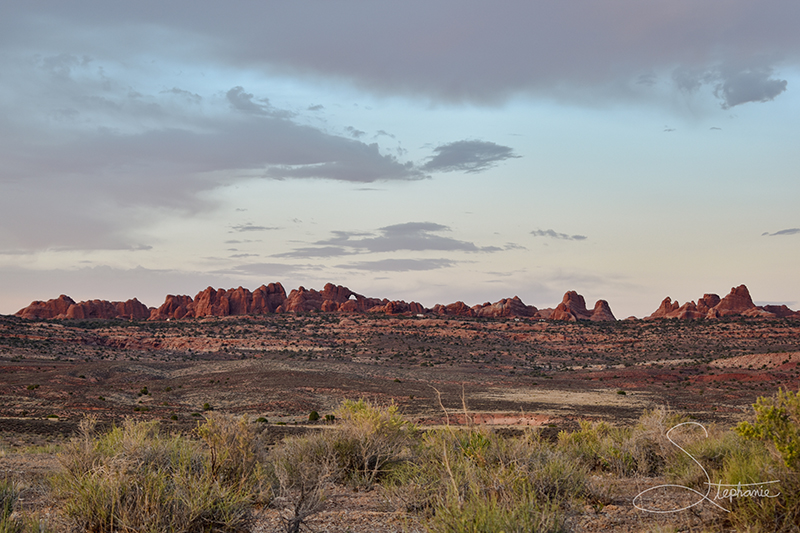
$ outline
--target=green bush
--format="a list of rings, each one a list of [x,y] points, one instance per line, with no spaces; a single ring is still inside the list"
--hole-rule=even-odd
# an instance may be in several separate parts
[[[732,523],[752,531],[797,532],[800,528],[800,394],[779,390],[776,395],[769,397],[760,397],[753,406],[755,418],[752,422],[742,422],[735,428],[738,434],[749,441],[749,446],[743,446],[736,450],[725,464],[723,474],[728,483],[778,481],[776,489],[781,491],[778,498],[759,498],[754,500],[739,498],[733,501]]]
[[[762,440],[771,443],[780,455],[785,465],[795,472],[800,472],[800,390],[796,393],[788,392],[779,389],[777,395],[770,398],[760,397],[753,407],[757,419],[753,422],[742,422],[737,427],[737,432],[746,438]]]
[[[316,411],[311,411],[307,419],[311,422],[317,421],[321,418],[318,412]]]

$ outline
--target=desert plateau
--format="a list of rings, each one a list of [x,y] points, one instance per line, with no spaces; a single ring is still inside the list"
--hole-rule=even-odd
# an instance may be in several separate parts
[[[712,294],[681,306],[666,299],[648,319],[616,320],[605,301],[588,311],[580,294],[569,291],[556,309],[540,310],[513,298],[471,307],[460,302],[427,309],[418,304],[367,298],[330,283],[321,291],[298,289],[287,296],[278,282],[255,291],[206,289],[193,298],[169,296],[160,308],[97,301],[77,303],[65,296],[26,307],[13,316],[0,316],[0,430],[4,476],[19,484],[19,513],[48,518],[50,527],[68,527],[57,499],[45,489],[49,477],[60,468],[59,453],[80,435],[81,421],[89,418],[102,430],[156,420],[162,431],[196,438],[199,426],[213,415],[233,415],[256,425],[264,448],[336,428],[343,403],[361,401],[377,408],[395,407],[408,423],[427,433],[456,428],[506,439],[535,438],[554,443],[592,427],[628,427],[655,412],[720,430],[751,419],[756,399],[800,387],[800,320],[791,309],[756,308],[745,286],[735,287],[725,299]],[[725,529],[729,524],[713,508],[659,515],[636,509],[631,500],[656,479],[637,471],[615,478],[600,468],[586,469],[595,484],[607,487],[584,498],[581,508],[569,508],[559,530],[596,531],[606,528],[622,531]],[[344,483],[329,486],[327,503],[301,523],[313,531],[425,531],[426,514],[401,505],[378,482],[361,491]],[[279,511],[265,504],[248,524],[253,532],[286,527]]]

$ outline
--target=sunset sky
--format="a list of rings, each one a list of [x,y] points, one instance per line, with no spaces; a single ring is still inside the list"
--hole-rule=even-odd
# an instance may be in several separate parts
[[[473,1],[333,2],[116,1],[5,2],[0,9],[0,314],[11,314],[33,301],[68,294],[74,299],[138,300],[158,307],[167,293],[193,295],[208,286],[251,288],[278,280],[288,289],[338,283],[364,295],[433,304],[462,300],[471,305],[517,295],[538,308],[555,306],[567,290],[579,291],[589,303],[606,298],[617,318],[649,315],[666,295],[683,302],[746,283],[757,304],[774,303],[800,308],[800,2],[736,0],[477,2]]]

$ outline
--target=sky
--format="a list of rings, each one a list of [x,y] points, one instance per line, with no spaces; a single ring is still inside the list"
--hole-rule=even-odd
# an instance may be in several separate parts
[[[618,318],[649,315],[667,295],[682,302],[746,283],[756,303],[800,306],[800,157],[796,146],[800,135],[800,4],[794,0],[545,1],[259,2],[61,0],[41,3],[6,2],[0,17],[0,314],[11,314],[32,302],[68,294],[74,299],[138,300],[158,307],[167,294],[195,294],[208,286],[227,288],[281,282],[287,290],[340,284],[366,296],[417,301],[427,306],[461,300],[470,305],[516,296],[540,308],[555,306],[569,289],[584,295],[588,305],[605,298]]]

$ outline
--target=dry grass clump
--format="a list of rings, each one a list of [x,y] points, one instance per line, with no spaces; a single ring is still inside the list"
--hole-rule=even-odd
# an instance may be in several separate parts
[[[96,435],[94,419],[86,419],[80,424],[81,435],[73,440],[59,457],[63,470],[53,480],[54,491],[63,501],[63,511],[76,530],[94,532],[142,532],[245,531],[250,522],[252,505],[259,495],[260,468],[254,459],[256,438],[247,424],[215,415],[197,430],[202,443],[175,435],[164,435],[157,422],[138,422],[131,420],[103,435]]]
[[[45,523],[31,517],[18,516],[15,512],[15,506],[18,499],[20,490],[16,483],[6,478],[0,481],[0,533],[27,533],[29,532],[46,533],[47,529]]]

